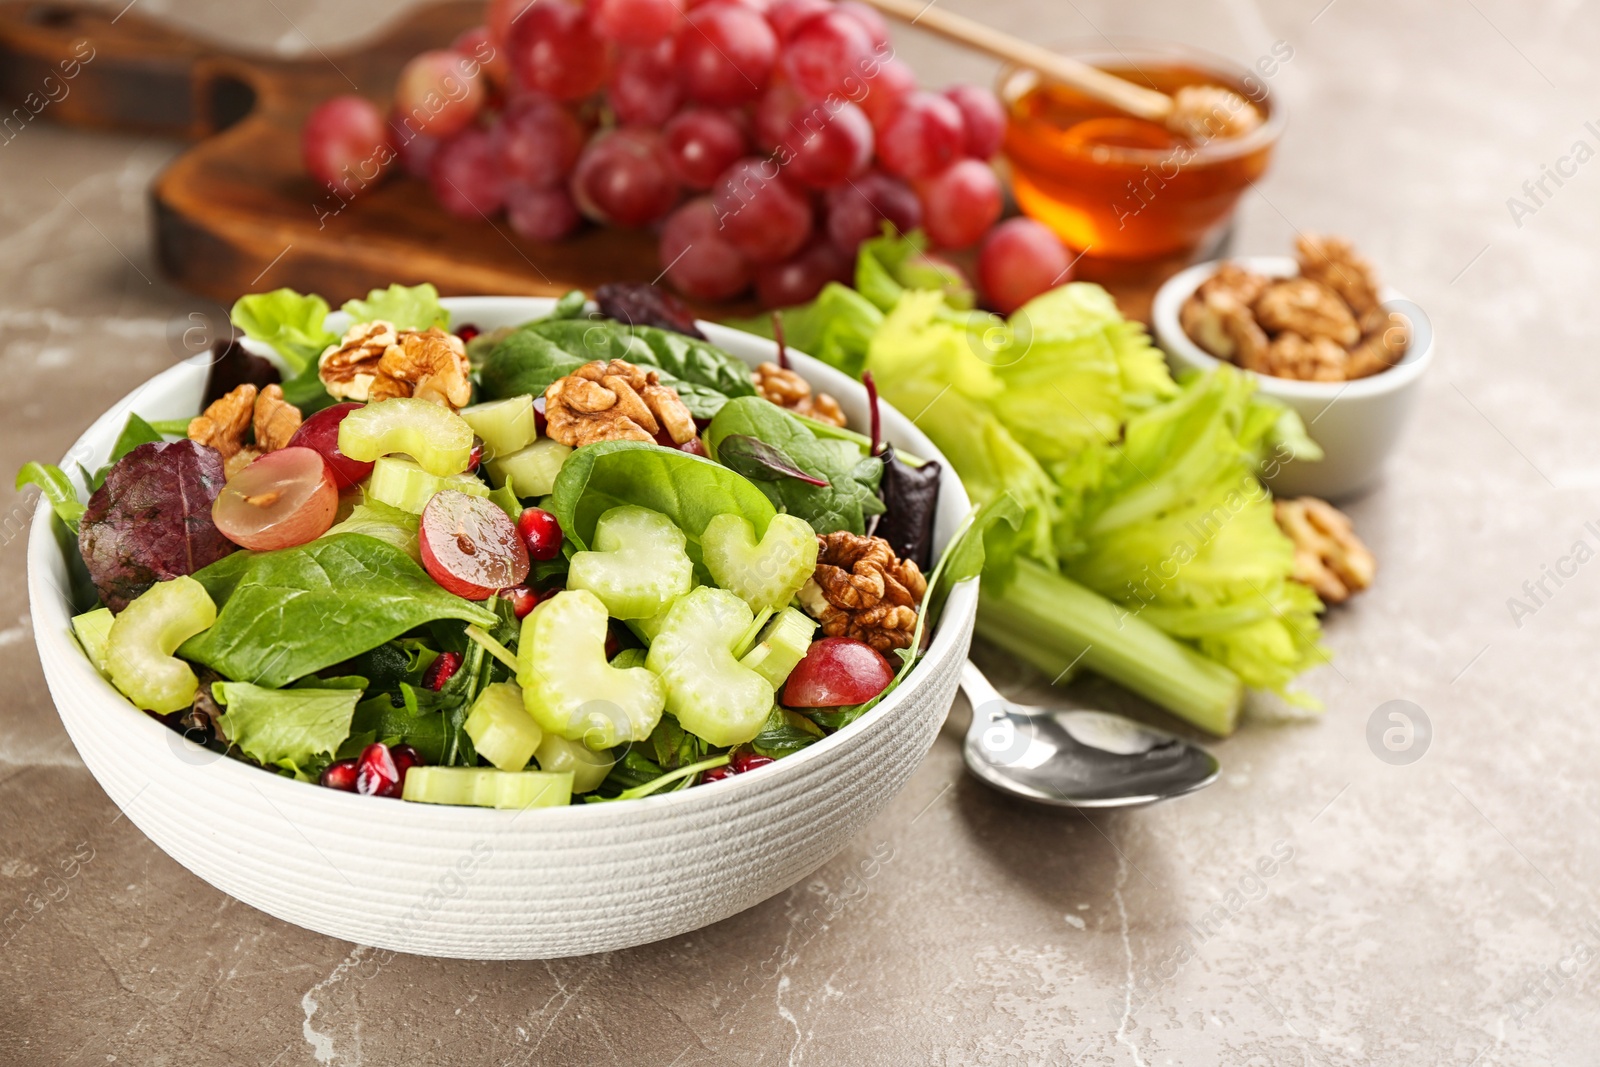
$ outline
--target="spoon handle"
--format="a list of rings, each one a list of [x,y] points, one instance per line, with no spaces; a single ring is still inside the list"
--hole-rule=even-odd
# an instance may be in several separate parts
[[[991,684],[975,664],[968,660],[962,666],[959,683],[974,709],[980,708],[986,704],[1004,699],[997,689]]]

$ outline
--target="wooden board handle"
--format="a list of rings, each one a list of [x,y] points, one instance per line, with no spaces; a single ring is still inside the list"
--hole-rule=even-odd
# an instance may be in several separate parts
[[[0,4],[0,99],[6,111],[0,117],[0,143],[8,142],[30,122],[40,118],[74,126],[142,132],[197,139],[233,123],[251,110],[257,97],[253,74],[261,61],[248,59],[127,10],[48,0],[3,0]]]

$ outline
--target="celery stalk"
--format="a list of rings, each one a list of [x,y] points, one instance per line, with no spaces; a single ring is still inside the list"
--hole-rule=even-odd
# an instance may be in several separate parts
[[[1019,557],[1008,582],[985,581],[980,600],[980,630],[985,637],[1045,670],[1057,671],[1081,655],[1078,664],[1132,690],[1200,728],[1222,737],[1235,729],[1244,686],[1233,672],[1177,641],[1119,605],[1037,563]]]

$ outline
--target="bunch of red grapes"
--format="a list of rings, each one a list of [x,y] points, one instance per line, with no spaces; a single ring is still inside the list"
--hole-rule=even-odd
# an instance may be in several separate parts
[[[421,53],[403,68],[388,117],[360,96],[329,99],[309,117],[302,140],[307,170],[341,196],[355,194],[396,166],[428,181],[442,208],[462,218],[505,216],[512,230],[534,241],[558,241],[585,223],[656,230],[664,277],[685,296],[708,301],[736,298],[754,288],[762,305],[781,308],[810,300],[829,280],[849,280],[858,245],[890,223],[903,234],[921,228],[937,249],[964,249],[983,241],[978,277],[990,305],[1006,311],[1065,277],[1067,254],[1048,229],[1022,219],[995,226],[1002,209],[1001,184],[990,164],[1004,135],[1004,113],[993,92],[968,84],[937,93],[918,90],[911,69],[894,57],[885,23],[873,8],[852,0],[490,0],[485,26],[466,32],[448,49]]]

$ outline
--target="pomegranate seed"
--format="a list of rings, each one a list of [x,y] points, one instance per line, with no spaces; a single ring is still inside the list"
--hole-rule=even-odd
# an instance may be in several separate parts
[[[470,324],[463,324],[455,331],[457,336],[465,343],[469,342],[480,335],[481,331],[476,325]]]
[[[372,796],[397,797],[400,791],[401,773],[388,746],[379,742],[367,746],[358,758],[355,782],[355,790],[358,794]]]
[[[467,468],[468,473],[476,473],[483,457],[485,447],[485,443],[482,438],[474,435]]]
[[[545,399],[543,395],[538,395],[533,402],[536,425],[536,434],[545,437],[547,429],[547,420],[545,414]]]
[[[319,781],[322,786],[342,791],[355,792],[357,787],[357,759],[343,759],[330,764],[321,774]]]
[[[437,692],[442,690],[461,666],[463,659],[461,654],[447,651],[441,653],[429,666],[424,673],[422,681],[423,686]]]
[[[729,766],[733,768],[734,773],[743,774],[774,762],[771,758],[752,752],[742,751],[735,753]]]
[[[425,765],[425,762],[414,748],[407,744],[401,744],[394,747],[391,751],[391,755],[398,773],[398,780],[395,787],[394,796],[402,793],[407,771],[414,766]]]
[[[730,777],[737,773],[730,763],[701,772],[701,784],[721,780]]]
[[[528,508],[522,512],[517,524],[519,533],[522,538],[531,559],[541,561],[551,560],[561,552],[563,535],[558,522],[552,514],[540,508]]]
[[[538,593],[527,585],[517,585],[500,590],[498,594],[501,598],[511,601],[515,615],[519,619],[524,618],[538,603],[540,599]]]

